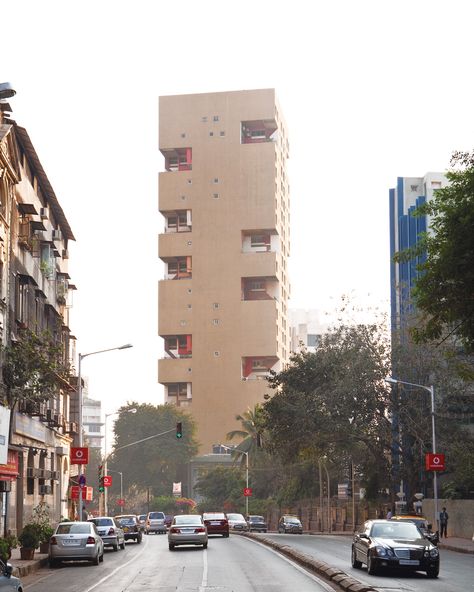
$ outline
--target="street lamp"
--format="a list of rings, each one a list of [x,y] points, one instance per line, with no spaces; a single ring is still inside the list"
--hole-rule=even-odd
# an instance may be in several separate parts
[[[245,455],[246,457],[246,487],[248,490],[249,486],[249,453],[248,451],[244,451],[237,448],[231,447],[221,444],[218,445],[228,450]],[[249,514],[248,507],[248,500],[249,496],[245,496],[246,506],[246,516],[250,515]]]
[[[435,419],[435,410],[434,389],[434,385],[428,386],[409,382],[393,378],[389,376],[390,377],[385,378],[385,382],[392,384],[403,384],[409,386],[417,387],[425,390],[430,393],[431,403],[431,413],[432,435],[432,450],[433,454],[436,454],[436,442]],[[438,507],[438,494],[437,475],[436,471],[433,471],[434,504],[435,515],[435,519],[437,523],[439,522]]]
[[[85,354],[78,353],[78,375],[77,388],[78,396],[79,418],[78,426],[79,436],[78,440],[79,444],[79,447],[83,447],[83,404],[82,381],[81,371],[82,361],[84,358],[89,356],[107,352],[117,350],[127,349],[133,347],[132,344],[126,344],[121,346],[87,353]],[[79,513],[79,519],[82,520],[84,511],[83,504],[83,491],[82,487],[79,487],[79,497],[78,501]],[[79,477],[83,472],[83,465],[79,465]]]
[[[108,465],[107,442],[107,421],[108,417],[115,415],[120,412],[116,411],[105,415],[105,419],[104,423],[105,427],[104,448],[104,461],[103,465],[104,469],[104,475],[108,475]],[[104,512],[107,517],[108,514],[108,489],[109,488],[105,487],[104,492]],[[131,413],[137,413],[137,408],[126,409],[126,412]]]

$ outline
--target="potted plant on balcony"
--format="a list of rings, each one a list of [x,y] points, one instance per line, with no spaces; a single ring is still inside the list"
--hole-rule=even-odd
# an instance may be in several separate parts
[[[34,554],[35,550],[38,546],[40,541],[40,526],[36,523],[27,523],[24,527],[18,538],[20,545],[20,555],[21,559],[26,560],[30,560],[34,558]]]

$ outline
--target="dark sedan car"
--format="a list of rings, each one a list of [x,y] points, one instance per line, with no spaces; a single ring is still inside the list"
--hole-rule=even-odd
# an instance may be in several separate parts
[[[295,516],[285,515],[280,518],[278,525],[278,533],[291,533],[302,534],[303,530],[302,524],[300,520]]]
[[[263,532],[267,533],[268,526],[266,522],[264,517],[259,515],[249,515],[247,518],[247,522],[249,527],[249,531]]]
[[[229,537],[229,526],[228,521],[224,513],[220,512],[205,512],[202,516],[204,524],[206,525],[208,534],[209,535],[219,534],[226,538]]]
[[[124,532],[125,541],[129,540],[133,540],[138,544],[142,542],[142,529],[137,515],[118,515],[114,518],[121,526]]]
[[[426,539],[414,523],[388,520],[370,520],[365,523],[362,531],[354,535],[352,546],[352,566],[359,569],[363,563],[367,565],[368,574],[375,575],[380,568],[393,568],[416,571],[425,571],[430,578],[436,578],[439,573],[440,558],[438,548]]]

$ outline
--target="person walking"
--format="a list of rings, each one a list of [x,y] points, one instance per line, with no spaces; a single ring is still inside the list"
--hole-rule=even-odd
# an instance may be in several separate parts
[[[445,507],[443,507],[441,512],[440,513],[439,517],[440,527],[440,538],[442,538],[444,532],[444,537],[447,538],[447,525],[449,517]]]

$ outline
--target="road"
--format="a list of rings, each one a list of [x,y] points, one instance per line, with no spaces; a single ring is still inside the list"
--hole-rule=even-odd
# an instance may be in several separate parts
[[[474,591],[474,584],[473,573],[474,559],[472,555],[445,550],[440,550],[441,563],[439,579],[428,579],[424,573],[401,574],[397,572],[386,573],[381,575],[369,576],[365,566],[359,570],[351,567],[350,560],[351,538],[346,536],[288,535],[268,533],[260,536],[264,536],[295,549],[340,569],[363,583],[368,584],[381,592],[467,592]]]
[[[141,592],[150,590],[164,592],[331,592],[329,585],[285,559],[267,547],[238,535],[232,535],[228,538],[210,537],[208,550],[190,547],[181,547],[172,552],[168,550],[167,536],[162,535],[150,535],[143,538],[142,544],[127,542],[125,551],[106,550],[104,561],[98,567],[81,562],[54,569],[45,568],[23,579],[26,592],[49,592],[53,591],[70,592]]]

